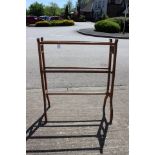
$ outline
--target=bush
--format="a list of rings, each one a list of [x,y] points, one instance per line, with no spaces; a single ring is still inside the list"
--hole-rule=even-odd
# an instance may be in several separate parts
[[[84,15],[80,15],[80,17],[76,20],[79,22],[85,22],[86,20],[86,19]]]
[[[36,22],[35,25],[37,27],[45,27],[50,26],[50,22],[46,21],[38,21],[40,22]]]
[[[102,20],[104,20],[110,18],[106,15],[102,15],[100,18],[95,20],[95,22]]]
[[[38,27],[42,27],[55,26],[70,26],[74,25],[74,21],[72,20],[54,20],[52,21],[40,21],[35,23],[35,26]]]
[[[116,18],[110,18],[106,19],[106,20],[114,22],[119,24],[121,28],[123,23],[123,22],[124,21]]]
[[[59,20],[52,20],[54,21],[50,21],[50,26],[62,26],[63,24],[63,22]]]
[[[74,21],[72,20],[63,20],[63,25],[66,26],[70,26],[74,25]]]
[[[111,18],[105,19],[108,20],[115,22],[119,24],[121,28],[121,31],[123,31],[124,27],[124,23],[125,17],[115,17]],[[125,32],[129,32],[129,18],[126,18],[125,25]]]
[[[120,32],[121,28],[119,24],[113,21],[108,20],[106,19],[107,20],[102,20],[95,23],[95,27],[96,31],[104,32],[111,33],[116,33]]]
[[[50,26],[70,26],[74,25],[74,21],[72,20],[54,20],[50,22]]]
[[[74,14],[72,17],[73,20],[77,22],[86,22],[86,17],[84,15],[80,15],[80,17],[77,16],[79,15]]]

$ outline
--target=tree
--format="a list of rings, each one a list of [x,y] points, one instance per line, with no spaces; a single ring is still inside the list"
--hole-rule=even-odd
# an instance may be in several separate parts
[[[58,6],[57,4],[52,2],[50,5],[45,7],[44,9],[44,13],[49,16],[59,16],[61,14],[61,10]]]
[[[126,21],[127,11],[130,11],[128,10],[129,0],[123,0],[125,7],[125,12],[124,16],[125,16],[124,20],[123,33],[125,33]]]
[[[77,0],[80,1],[80,4],[85,6],[87,4],[89,4],[87,3],[91,0]]]
[[[51,16],[51,11],[49,6],[45,6],[44,9],[44,15]]]
[[[68,5],[66,5],[65,10],[65,18],[68,19],[69,12]]]
[[[78,0],[77,3],[77,14],[79,18],[81,13],[80,11],[81,7],[80,3],[81,5],[81,0]]]
[[[77,3],[77,9],[78,17],[80,17],[81,13],[80,11],[81,9],[82,8],[88,4],[90,0],[78,0]]]
[[[36,3],[31,4],[29,8],[29,14],[32,15],[36,16],[40,16],[44,14],[44,7],[42,3],[34,2]]]
[[[68,13],[70,14],[71,11],[74,11],[74,7],[72,1],[70,0],[68,0],[66,4],[65,3],[64,8],[68,7]]]
[[[26,16],[30,15],[29,14],[29,10],[27,8],[26,10]]]
[[[68,0],[67,5],[68,5],[68,9],[69,13],[73,10],[73,5],[71,0]]]
[[[75,9],[71,0],[68,0],[66,4],[65,3],[64,8],[65,12],[64,10],[65,18],[67,18],[71,17],[72,11],[73,13],[76,9],[76,7]]]

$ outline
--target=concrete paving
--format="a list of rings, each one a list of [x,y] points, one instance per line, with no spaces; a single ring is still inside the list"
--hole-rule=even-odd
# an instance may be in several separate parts
[[[93,27],[93,23],[76,23],[74,27],[54,28],[27,28],[27,130],[32,132],[31,133],[27,140],[27,155],[34,155],[36,154],[41,155],[99,155],[101,146],[103,145],[103,154],[108,155],[128,155],[128,80],[128,40],[123,40],[119,41],[119,46],[117,64],[116,77],[113,103],[114,105],[114,117],[113,124],[104,129],[106,129],[106,136],[99,137],[97,133],[99,129],[101,120],[103,120],[102,116],[103,96],[55,96],[51,97],[51,107],[48,111],[48,120],[47,124],[36,124],[33,127],[32,124],[38,120],[43,113],[43,104],[39,72],[38,63],[38,59],[36,41],[36,37],[44,37],[48,39],[59,40],[80,40],[101,41],[105,41],[108,39],[83,36],[76,31],[77,29],[84,28]],[[46,55],[48,63],[52,62],[55,66],[64,64],[67,65],[72,65],[98,66],[100,67],[105,65],[103,60],[106,55],[102,55],[102,49],[99,51],[99,47],[91,48],[86,47],[76,51],[78,48],[73,47],[71,48],[61,46],[61,52],[55,47],[52,53]],[[82,90],[100,90],[98,91],[105,89],[104,84],[105,79],[100,75],[72,75],[56,74],[58,75],[53,75],[49,81],[50,89],[67,91]],[[108,120],[108,106],[106,112],[106,117]],[[49,56],[53,56],[50,60]],[[74,52],[78,52],[78,54],[75,54]],[[70,53],[73,51],[74,54]]]
[[[100,155],[100,148],[99,141],[97,137],[97,133],[99,128],[102,117],[103,96],[54,96],[51,98],[52,104],[51,108],[48,111],[48,123],[42,127],[40,126],[27,141],[27,154],[52,155],[58,154],[69,155],[76,155],[80,154],[85,155]],[[114,115],[113,124],[108,127],[107,135],[105,141],[103,148],[103,154],[110,155],[128,155],[128,93],[125,87],[116,87],[114,95]],[[41,90],[35,89],[37,90],[27,90],[27,129],[42,115],[43,111],[42,95]],[[107,105],[106,114],[108,120],[108,103]],[[96,88],[96,90],[100,90],[102,88]]]
[[[37,47],[36,38],[40,37],[44,37],[47,41],[48,39],[53,40],[69,40],[92,41],[109,41],[109,39],[82,35],[77,32],[78,29],[93,27],[94,23],[88,22],[84,23],[76,23],[75,26],[69,27],[46,27],[48,28],[42,27],[27,27],[27,62],[26,66],[27,74],[26,73],[27,86],[26,84],[27,89],[37,89],[41,88],[40,81],[40,77],[38,59],[38,54]],[[75,65],[73,66],[104,67],[107,63],[107,48],[102,46],[84,46],[80,47],[76,46],[62,46],[61,44],[61,48],[57,48],[57,46],[52,46],[52,49],[50,46],[46,47],[46,55],[47,65],[49,64],[53,66],[68,66]],[[105,80],[101,74],[61,74],[54,74],[50,76],[49,84],[50,88],[83,87],[100,87],[104,84]],[[128,75],[129,69],[129,40],[124,40],[120,39],[118,43],[118,52],[117,59],[116,78],[115,85],[120,86],[127,86],[129,82]]]

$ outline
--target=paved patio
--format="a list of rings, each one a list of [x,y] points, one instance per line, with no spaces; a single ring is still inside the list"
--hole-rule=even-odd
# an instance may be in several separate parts
[[[122,87],[116,87],[114,94],[114,117],[113,124],[109,126],[107,130],[106,137],[99,138],[97,135],[102,118],[102,114],[103,96],[53,96],[52,101],[52,105],[48,112],[48,120],[47,124],[38,126],[38,121],[35,125],[32,130],[32,134],[27,140],[27,154],[34,155],[34,154],[43,155],[100,155],[100,148],[103,144],[103,155],[128,155],[128,93],[126,88]],[[40,90],[27,90],[27,129],[30,129],[31,125],[40,118],[43,112],[42,94]],[[95,89],[99,90],[102,88],[90,88],[91,90]]]
[[[103,125],[106,130],[100,130],[101,122],[106,122],[102,115],[102,109],[104,96],[53,96],[51,107],[48,111],[48,120],[47,124],[43,124],[40,117],[43,115],[43,104],[39,71],[38,59],[36,41],[36,37],[43,37],[46,39],[61,40],[106,41],[109,39],[88,36],[82,35],[76,31],[79,29],[93,27],[93,23],[89,23],[76,23],[74,27],[52,28],[27,28],[27,128],[29,135],[27,142],[27,155],[100,155],[101,146],[103,146],[103,155],[128,155],[128,80],[128,40],[119,40],[117,63],[114,96],[114,117],[113,124],[110,126],[104,123]],[[49,54],[52,54],[52,58],[48,57],[49,61],[54,65],[60,64],[61,65],[65,63],[66,65],[70,64],[88,66],[103,66],[103,60],[104,56],[101,48],[99,51],[98,47],[91,48],[86,47],[79,51],[76,56],[77,48],[72,47],[71,49],[63,46],[62,45],[61,52],[55,49]],[[104,80],[102,75],[93,75],[89,76],[88,74],[78,76],[73,74],[71,77],[71,75],[63,74],[60,76],[56,74],[49,81],[50,86],[49,89],[60,89],[66,92],[66,87],[70,91],[79,90],[98,90],[105,89],[99,86],[104,86]],[[97,134],[99,130],[102,134]]]

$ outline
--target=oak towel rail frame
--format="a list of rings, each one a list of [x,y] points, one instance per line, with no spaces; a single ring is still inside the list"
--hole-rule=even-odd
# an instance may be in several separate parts
[[[111,39],[110,38],[109,42],[99,42],[79,41],[56,41],[44,40],[43,37],[37,39],[38,48],[39,62],[40,71],[41,79],[42,90],[43,96],[44,110],[44,114],[45,122],[47,122],[47,105],[49,109],[50,107],[50,100],[49,95],[105,95],[104,102],[104,108],[106,105],[106,103],[109,96],[110,102],[110,118],[108,123],[111,124],[112,124],[113,116],[113,95],[114,89],[115,73],[116,67],[117,47],[118,41],[116,38],[114,41]],[[109,53],[108,60],[108,64],[106,68],[102,68],[76,67],[56,67],[46,66],[45,59],[45,55],[44,46],[48,45],[46,44],[51,45],[62,45],[60,44],[67,45],[81,45],[79,46],[85,45],[90,46],[95,45],[93,46],[98,45],[109,46]],[[106,91],[104,92],[49,92],[48,89],[47,78],[46,74],[49,73],[103,73],[109,75],[107,76],[107,80]]]

